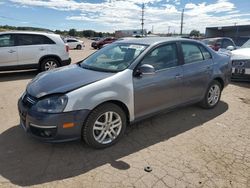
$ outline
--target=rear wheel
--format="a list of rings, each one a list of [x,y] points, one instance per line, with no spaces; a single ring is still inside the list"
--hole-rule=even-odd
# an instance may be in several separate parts
[[[87,119],[83,128],[83,137],[86,143],[91,146],[95,148],[104,148],[112,145],[116,143],[123,135],[125,131],[127,122],[125,113],[124,112],[120,107],[112,103],[107,103],[98,107],[91,112]]]
[[[59,65],[58,59],[57,61],[55,58],[48,58],[44,59],[41,63],[41,67],[40,65],[41,71],[46,71],[54,69],[58,67],[59,67],[60,63]]]
[[[208,109],[213,108],[217,105],[220,100],[221,95],[222,87],[220,83],[217,81],[215,80],[211,82],[206,92],[205,96],[201,102],[202,103],[200,103],[202,107]]]
[[[81,45],[77,45],[76,48],[76,49],[81,50],[82,46]]]

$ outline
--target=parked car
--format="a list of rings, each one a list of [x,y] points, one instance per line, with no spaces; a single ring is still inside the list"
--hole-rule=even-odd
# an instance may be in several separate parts
[[[116,38],[112,37],[108,37],[103,39],[102,39],[98,41],[92,42],[91,46],[95,49],[101,49],[105,44],[109,44],[112,43],[117,40]]]
[[[210,38],[204,39],[201,41],[211,48],[216,51],[219,51],[219,49],[222,51],[228,50],[231,51],[237,49],[237,47],[234,42],[231,38],[223,37],[219,37],[215,38]]]
[[[88,145],[97,148],[102,148],[107,147],[115,143],[122,137],[128,123],[132,123],[153,115],[161,111],[199,102],[202,107],[210,109],[215,107],[219,102],[222,90],[228,85],[231,74],[230,57],[219,54],[197,41],[185,39],[169,38],[158,38],[154,37],[129,40],[125,40],[114,43],[98,51],[79,63],[40,74],[33,80],[28,85],[25,92],[19,100],[18,107],[22,126],[24,130],[39,139],[50,142],[56,142],[73,140],[83,138]]]
[[[239,49],[235,50],[231,52],[232,64],[232,79],[234,80],[236,79],[246,81],[250,81],[250,39],[245,43],[244,43],[242,47]]]
[[[71,60],[69,57],[68,47],[64,42],[59,35],[54,34],[50,33],[37,32],[15,31],[9,32],[0,32],[0,71],[8,70],[29,69],[38,69],[42,71],[50,70],[58,67],[70,64]]]
[[[73,38],[68,38],[64,39],[67,44],[68,44],[70,50],[71,49],[76,49],[81,50],[84,46],[84,42],[80,40]]]

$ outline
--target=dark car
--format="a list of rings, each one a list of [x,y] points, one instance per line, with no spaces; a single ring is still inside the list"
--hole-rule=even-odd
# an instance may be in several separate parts
[[[101,49],[105,44],[109,44],[112,43],[117,40],[116,38],[112,37],[108,37],[103,39],[102,39],[98,41],[92,42],[91,46],[95,49]]]
[[[201,41],[211,48],[216,51],[218,51],[220,49],[229,50],[231,51],[237,48],[234,42],[231,38],[223,37],[219,37],[215,38],[210,38],[204,39]]]
[[[231,74],[231,65],[230,57],[217,53],[200,42],[186,39],[153,37],[118,41],[103,48],[79,63],[40,74],[29,83],[18,103],[18,107],[22,126],[24,130],[39,139],[50,142],[68,141],[83,138],[91,147],[102,148],[107,147],[117,142],[124,134],[127,124],[136,122],[158,113],[164,110],[168,110],[189,104],[199,103],[204,108],[211,109],[215,107],[220,100],[222,90],[228,85]]]

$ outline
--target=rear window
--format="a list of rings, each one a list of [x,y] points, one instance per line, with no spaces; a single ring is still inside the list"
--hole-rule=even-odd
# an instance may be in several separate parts
[[[18,45],[33,45],[50,44],[54,44],[56,43],[47,37],[42,35],[25,34],[19,34],[18,37]]]
[[[187,64],[203,61],[203,56],[201,52],[201,51],[197,45],[190,43],[183,43],[182,45],[182,49],[184,57],[185,64]]]

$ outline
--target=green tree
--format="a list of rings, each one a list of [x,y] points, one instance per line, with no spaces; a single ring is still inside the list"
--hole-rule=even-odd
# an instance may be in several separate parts
[[[70,36],[76,36],[77,32],[76,29],[70,29],[68,33]]]
[[[190,36],[195,36],[196,37],[200,36],[200,31],[196,30],[192,30],[190,33]]]

